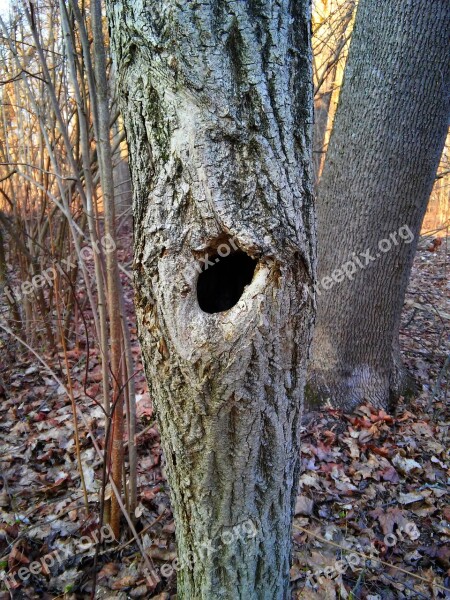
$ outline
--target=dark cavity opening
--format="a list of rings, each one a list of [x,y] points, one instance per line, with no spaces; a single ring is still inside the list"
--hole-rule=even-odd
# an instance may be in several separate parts
[[[241,251],[237,251],[223,257],[217,254],[208,258],[203,271],[199,274],[197,285],[197,296],[200,308],[205,312],[210,314],[225,311],[233,307],[239,300],[244,290],[245,286],[251,283],[257,262],[245,253]]]

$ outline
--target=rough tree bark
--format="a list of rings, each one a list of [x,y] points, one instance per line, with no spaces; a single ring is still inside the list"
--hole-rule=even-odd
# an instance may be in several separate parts
[[[178,556],[183,567],[178,573],[178,595],[184,599],[288,599],[292,507],[296,493],[299,458],[299,423],[314,306],[306,290],[314,278],[314,229],[311,164],[312,83],[308,0],[288,0],[180,2],[169,0],[157,3],[117,0],[108,3],[113,51],[128,142],[134,194],[136,307],[146,370],[161,429],[177,527]],[[251,522],[257,535],[251,539],[238,527]]]
[[[386,0],[360,0],[344,80],[317,201],[319,262],[318,309],[313,345],[313,361],[309,375],[308,400],[315,403],[320,399],[331,398],[335,405],[349,409],[367,399],[377,406],[385,406],[405,388],[405,374],[401,364],[398,339],[402,307],[421,225],[443,147],[448,124],[450,79],[448,53],[450,29],[450,6],[447,0],[407,0],[397,3]],[[405,224],[415,237],[411,244],[405,228],[394,242],[393,237]],[[336,271],[346,264],[347,277]],[[390,240],[391,248],[386,244],[379,245],[380,240]],[[369,249],[370,255],[362,256]]]

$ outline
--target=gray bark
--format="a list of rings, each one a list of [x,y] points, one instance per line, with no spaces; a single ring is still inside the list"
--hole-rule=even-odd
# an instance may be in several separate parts
[[[367,399],[377,406],[385,406],[404,389],[405,377],[401,364],[398,339],[402,306],[422,221],[443,147],[448,126],[450,77],[448,51],[450,32],[450,6],[447,0],[408,0],[398,3],[387,0],[360,0],[342,89],[318,196],[319,283],[334,273],[336,280],[342,277],[336,270],[351,260],[356,266],[352,279],[345,276],[341,282],[326,280],[318,288],[318,312],[313,344],[313,360],[309,378],[311,403],[329,397],[335,405],[349,409]],[[405,243],[410,236],[403,229],[404,241],[397,234],[397,243],[389,236],[408,226],[414,237],[413,243]],[[377,244],[390,238],[392,248],[385,251]],[[361,256],[368,248],[373,259],[366,265],[366,258]],[[356,258],[360,258],[363,268],[357,264]]]
[[[300,415],[314,305],[306,291],[314,278],[314,229],[311,162],[312,85],[308,0],[182,3],[172,0],[157,3],[124,0],[107,3],[122,109],[127,136],[134,193],[136,307],[146,372],[160,424],[177,527],[178,557],[183,567],[178,574],[179,599],[285,599],[289,597],[291,521],[298,476]],[[198,284],[196,272],[206,255],[216,264],[203,272]],[[217,254],[228,252],[223,243],[234,251],[227,260]],[[255,538],[241,532],[255,530]]]

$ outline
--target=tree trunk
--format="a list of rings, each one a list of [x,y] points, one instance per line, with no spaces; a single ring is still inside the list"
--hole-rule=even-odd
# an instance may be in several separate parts
[[[312,83],[308,1],[217,2],[185,3],[168,0],[150,5],[129,0],[108,2],[113,49],[129,150],[134,193],[136,306],[146,372],[160,424],[176,521],[179,563],[178,592],[180,599],[288,599],[292,511],[297,487],[300,415],[314,305],[306,291],[314,277],[314,229],[311,164]]]
[[[341,94],[318,196],[319,261],[318,306],[308,398],[312,402],[329,397],[338,406],[349,409],[367,399],[377,406],[384,406],[403,390],[405,379],[400,357],[398,337],[402,307],[421,225],[443,147],[448,124],[450,84],[448,50],[450,27],[450,8],[447,0],[392,2],[388,0],[360,0]]]

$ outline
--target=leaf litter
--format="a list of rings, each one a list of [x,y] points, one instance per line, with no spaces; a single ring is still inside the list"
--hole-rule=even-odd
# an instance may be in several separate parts
[[[430,252],[427,244],[418,248],[403,314],[401,342],[405,363],[418,382],[419,392],[414,400],[401,399],[396,409],[386,412],[365,404],[349,415],[331,407],[306,416],[302,436],[302,468],[294,518],[292,580],[293,598],[383,600],[450,597],[450,527],[448,431],[448,373],[443,369],[450,350],[449,331],[450,299],[448,277],[449,242]],[[15,576],[0,593],[0,600],[30,598],[66,598],[70,600],[90,598],[98,527],[98,494],[101,484],[101,468],[85,423],[79,418],[81,454],[89,497],[89,511],[85,509],[76,460],[71,405],[65,394],[36,360],[27,356],[9,340],[2,338],[1,375],[6,387],[0,410],[0,569]],[[158,569],[176,559],[175,531],[158,429],[143,372],[136,330],[132,325],[133,354],[137,364],[136,382],[138,425],[138,505],[134,520],[146,552]],[[103,540],[98,556],[97,598],[154,598],[166,600],[176,597],[176,571],[167,577],[150,577],[130,531],[124,526],[121,541]],[[101,376],[95,350],[88,356],[83,346],[68,351],[77,405],[86,417],[92,434],[101,446],[104,438],[104,421],[101,410],[85,393],[84,371],[88,360],[87,391],[95,397]],[[17,575],[18,571],[55,552],[61,558],[23,582]],[[132,290],[125,279],[128,320],[133,324]],[[50,366],[63,379],[59,357],[46,357]]]

